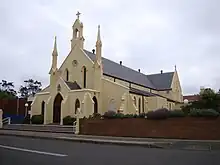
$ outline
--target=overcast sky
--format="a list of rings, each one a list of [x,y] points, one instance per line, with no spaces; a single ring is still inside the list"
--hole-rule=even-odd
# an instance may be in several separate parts
[[[25,78],[33,78],[42,82],[45,87],[49,81],[49,71],[51,64],[51,56],[55,34],[57,37],[58,50],[59,54],[58,61],[59,66],[70,51],[70,40],[72,36],[72,26],[76,18],[77,11],[81,12],[80,20],[84,23],[84,27],[85,49],[92,50],[95,46],[98,23],[101,27],[101,35],[103,46],[103,56],[118,62],[123,60],[123,64],[137,70],[140,68],[142,72],[147,74],[158,73],[162,70],[167,71],[173,71],[176,64],[184,95],[198,93],[200,86],[211,87],[217,90],[220,86],[220,1],[218,0],[114,0],[27,0],[1,0],[0,7],[0,79],[4,79],[15,82],[16,87],[20,86]]]

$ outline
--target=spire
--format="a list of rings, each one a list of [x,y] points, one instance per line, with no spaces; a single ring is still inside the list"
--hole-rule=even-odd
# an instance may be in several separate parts
[[[96,40],[96,62],[99,64],[101,64],[102,59],[101,61],[102,52],[101,54],[102,47],[102,44],[100,34],[100,25],[98,25],[97,42]]]
[[[54,46],[52,55],[54,56],[58,56],[57,47],[56,37],[57,39],[56,35],[55,37]]]
[[[97,38],[96,45],[100,45],[101,47],[102,44],[100,34],[100,25],[98,25],[98,29]]]
[[[49,73],[51,74],[55,72],[57,69],[57,57],[58,55],[57,48],[56,35],[55,37],[54,46],[52,54],[52,65]]]

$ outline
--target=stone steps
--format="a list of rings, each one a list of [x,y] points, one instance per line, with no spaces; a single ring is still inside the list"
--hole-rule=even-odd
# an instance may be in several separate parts
[[[8,125],[4,125],[3,128],[3,129],[8,130],[26,131],[40,132],[44,132],[59,133],[69,133],[74,134],[75,128],[72,127],[74,126],[69,126],[53,125],[41,125],[25,124],[12,124]]]

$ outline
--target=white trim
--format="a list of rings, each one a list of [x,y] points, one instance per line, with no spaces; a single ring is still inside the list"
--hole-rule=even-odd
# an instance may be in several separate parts
[[[91,89],[88,89],[84,88],[85,89],[80,89],[72,90],[68,93],[81,92],[95,92],[100,93],[100,91],[95,90]]]
[[[58,70],[59,72],[61,69],[61,68],[64,64],[64,63],[70,55],[71,53],[74,49],[76,45],[74,45],[72,49],[71,49],[69,53],[64,60]]]
[[[119,86],[129,90],[129,87],[127,87],[121,84],[110,80],[104,77],[103,77],[100,79],[107,81],[111,83]]]
[[[68,85],[66,84],[65,80],[61,76],[59,77],[63,82],[67,88],[67,89],[71,90]],[[56,85],[60,84],[57,82]],[[58,83],[58,84],[57,83]]]
[[[43,95],[50,94],[50,92],[41,92],[39,93],[35,94],[37,95]]]
[[[84,54],[92,63],[93,65],[94,63],[95,62],[91,59],[89,57],[84,51],[81,47],[80,49]]]

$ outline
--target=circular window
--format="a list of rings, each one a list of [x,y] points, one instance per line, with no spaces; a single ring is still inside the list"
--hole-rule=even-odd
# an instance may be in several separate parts
[[[73,64],[74,67],[76,67],[78,63],[77,60],[73,60],[72,64]]]

